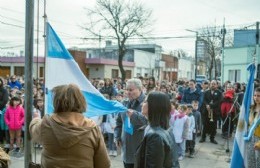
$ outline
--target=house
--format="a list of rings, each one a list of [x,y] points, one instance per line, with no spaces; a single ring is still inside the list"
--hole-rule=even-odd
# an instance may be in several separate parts
[[[235,30],[234,33],[234,47],[230,47],[224,48],[224,52],[223,65],[223,78],[223,82],[228,80],[232,82],[242,82],[247,83],[247,82],[249,75],[248,71],[246,70],[249,64],[254,62],[253,61],[256,57],[255,61],[258,66],[257,65],[258,73],[259,75],[259,67],[260,59],[259,52],[257,54],[257,52],[255,42],[256,44],[256,40],[255,36],[256,30]],[[258,51],[259,51],[259,47],[258,46]]]
[[[126,77],[127,79],[141,76],[146,77],[153,76],[157,79],[161,79],[161,74],[165,64],[161,59],[161,55],[162,47],[155,44],[140,44],[138,45],[126,45],[127,51],[123,59],[123,65],[126,72]],[[89,78],[116,78],[121,76],[118,64],[118,45],[112,45],[112,41],[107,41],[105,48],[85,48],[79,50],[86,51],[87,55],[86,56],[86,60],[85,62],[88,70]]]
[[[162,80],[173,81],[177,81],[178,79],[178,67],[179,69],[178,63],[178,59],[177,57],[170,54],[162,54],[162,58],[161,60],[165,62],[165,66],[162,72]]]
[[[177,57],[165,54],[162,54],[162,47],[158,45],[154,44],[141,44],[137,45],[127,45],[127,51],[123,59],[123,66],[126,72],[126,79],[143,76],[141,77],[147,78],[153,76],[158,80],[166,80],[170,81],[175,80],[176,82],[178,75],[178,61]],[[121,76],[118,64],[118,47],[114,45],[109,41],[107,41],[106,46],[102,48],[72,48],[68,49],[78,64],[84,75],[90,79],[97,78],[101,79],[106,78],[117,78]],[[0,57],[0,76],[12,75],[14,74],[19,76],[24,75],[25,57]],[[44,73],[45,61],[44,57],[34,57],[34,71],[33,76],[37,78],[37,73],[39,78],[44,78]]]
[[[12,75],[23,76],[25,72],[25,57],[23,56],[19,56],[11,57],[1,56],[0,59],[0,76],[4,77]],[[43,57],[34,57],[33,60],[33,76],[36,78],[44,78],[44,66],[45,58]]]

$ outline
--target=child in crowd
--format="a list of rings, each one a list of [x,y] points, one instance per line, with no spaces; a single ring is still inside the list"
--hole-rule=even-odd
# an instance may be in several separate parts
[[[178,111],[179,113],[170,119],[170,124],[172,128],[176,143],[178,147],[178,153],[179,157],[178,160],[180,161],[184,159],[185,154],[185,150],[186,140],[188,137],[189,126],[189,122],[188,118],[186,114],[187,110],[187,106],[185,105],[181,105],[180,107],[179,105]]]
[[[44,103],[42,98],[38,98],[37,100],[36,98],[36,105],[34,111],[34,112],[38,113],[40,117],[43,117],[44,115]]]
[[[116,125],[116,114],[114,113],[110,114],[107,114],[106,123],[105,121],[104,126],[105,134],[106,132],[108,137],[108,141],[109,155],[112,156],[117,156],[116,144],[114,142],[114,129]]]
[[[177,109],[178,109],[178,105],[176,101],[177,100],[171,100],[171,110],[170,115],[171,113],[171,118],[169,119],[174,119],[175,116],[179,114],[179,113]]]
[[[202,125],[201,118],[201,114],[199,110],[198,112],[199,102],[200,101],[195,100],[193,101],[192,102],[192,112],[195,120],[195,124],[196,134],[195,138],[196,140],[196,136],[200,136],[201,135]]]
[[[196,132],[195,125],[195,121],[192,111],[192,105],[188,104],[190,105],[187,105],[187,110],[186,115],[188,116],[189,126],[188,136],[186,142],[186,152],[189,152],[189,157],[192,158],[194,157],[195,140]]]
[[[233,120],[235,116],[236,111],[236,107],[235,107],[233,99],[234,97],[234,90],[230,89],[228,90],[226,90],[225,94],[224,92],[224,97],[221,104],[221,115],[223,123],[222,130],[222,137],[225,139],[229,138],[233,135],[232,134],[234,128],[234,124]],[[230,119],[230,120],[227,118],[229,115]],[[230,129],[229,128],[230,125]],[[229,123],[230,121],[230,124]]]
[[[20,150],[21,136],[21,132],[22,126],[24,123],[24,110],[22,106],[20,105],[21,103],[21,99],[15,96],[11,98],[9,106],[7,108],[4,118],[5,118],[5,122],[9,128],[10,140],[10,149],[11,151],[14,147],[14,139],[16,139],[16,145],[17,147],[15,151],[17,152]]]

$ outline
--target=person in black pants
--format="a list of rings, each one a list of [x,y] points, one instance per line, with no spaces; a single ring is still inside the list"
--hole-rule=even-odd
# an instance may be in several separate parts
[[[214,144],[218,144],[215,138],[217,126],[217,116],[219,115],[220,109],[220,105],[222,98],[222,94],[220,90],[218,88],[217,82],[214,80],[212,80],[211,83],[210,90],[207,90],[204,95],[204,98],[203,103],[204,103],[206,107],[203,112],[204,119],[203,124],[202,136],[199,142],[201,143],[205,142],[206,138],[206,134],[209,134],[210,136],[210,142]]]

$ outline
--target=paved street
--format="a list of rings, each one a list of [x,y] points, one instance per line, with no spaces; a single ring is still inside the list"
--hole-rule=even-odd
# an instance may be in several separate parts
[[[207,167],[214,168],[227,168],[229,167],[229,163],[227,161],[229,157],[226,151],[227,148],[226,141],[220,137],[220,135],[218,132],[216,139],[219,143],[220,144],[216,145],[210,143],[208,138],[205,143],[198,143],[200,136],[198,139],[197,137],[196,152],[195,158],[190,158],[186,157],[183,161],[180,162],[182,168],[190,168],[188,167],[197,168],[209,168]],[[16,158],[12,157],[12,159],[11,168],[23,168],[24,166],[24,159],[23,157],[19,158]],[[120,155],[116,157],[111,157],[112,166],[110,167],[115,168],[123,168],[123,166]],[[37,151],[37,157],[38,163],[40,160],[40,151]],[[234,143],[230,143],[230,150],[232,150],[233,144]],[[233,138],[231,141],[233,142]],[[220,132],[220,130],[217,131]]]

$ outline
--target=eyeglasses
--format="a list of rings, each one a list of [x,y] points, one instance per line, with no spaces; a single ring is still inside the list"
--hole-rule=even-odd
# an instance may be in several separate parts
[[[132,88],[129,88],[128,90],[127,88],[127,91],[131,92],[136,89]]]

